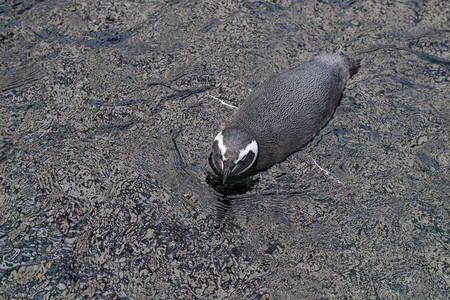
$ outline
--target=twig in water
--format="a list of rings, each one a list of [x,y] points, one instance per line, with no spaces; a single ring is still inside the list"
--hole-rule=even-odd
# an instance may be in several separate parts
[[[227,103],[220,99],[212,95],[209,96],[216,100],[220,101],[220,103],[226,106],[236,109],[238,109],[238,107]]]
[[[342,185],[344,184],[339,180],[334,177],[330,172],[322,168],[315,160],[311,155],[310,158],[315,165],[321,170],[329,177],[330,177],[337,182]]]

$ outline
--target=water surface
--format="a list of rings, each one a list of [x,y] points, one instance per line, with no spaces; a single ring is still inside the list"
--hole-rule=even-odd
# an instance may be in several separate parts
[[[2,298],[73,299],[445,299],[449,297],[449,94],[448,75],[450,63],[448,1],[286,1],[266,2],[237,1],[222,3],[215,1],[82,2],[76,1],[9,1],[1,4],[0,63],[0,134],[0,294]],[[216,98],[238,107],[259,82],[324,52],[342,53],[363,61],[361,71],[350,80],[332,120],[302,151],[237,187],[218,184],[207,163],[212,140],[224,122],[235,112]]]

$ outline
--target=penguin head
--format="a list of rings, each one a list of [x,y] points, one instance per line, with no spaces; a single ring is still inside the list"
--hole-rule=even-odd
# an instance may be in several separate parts
[[[218,133],[214,140],[212,153],[210,159],[210,163],[212,167],[216,172],[221,174],[223,178],[223,183],[225,183],[228,177],[240,176],[245,174],[255,163],[258,153],[258,145],[251,133],[244,129],[239,127],[229,127]]]

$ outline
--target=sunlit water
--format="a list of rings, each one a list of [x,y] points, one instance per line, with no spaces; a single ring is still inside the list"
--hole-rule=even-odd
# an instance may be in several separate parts
[[[171,1],[142,3],[94,1],[20,1],[0,3],[0,86],[1,132],[0,157],[0,292],[1,298],[70,299],[184,299],[448,299],[450,277],[449,233],[449,46],[448,1],[291,1],[263,2]],[[349,81],[340,104],[328,125],[301,151],[280,164],[245,181],[220,185],[207,164],[211,143],[219,128],[236,111],[216,99],[238,106],[259,82],[324,52],[342,53],[363,61],[361,70]]]

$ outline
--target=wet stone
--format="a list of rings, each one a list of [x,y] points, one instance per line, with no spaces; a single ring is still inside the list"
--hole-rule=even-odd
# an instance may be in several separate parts
[[[137,2],[21,1],[1,4],[0,67],[0,294],[6,298],[69,299],[448,299],[448,188],[449,184],[448,71],[449,64],[448,9],[446,1],[311,1],[243,2],[193,1]],[[213,138],[235,111],[227,103],[238,107],[257,85],[274,74],[297,65],[322,52],[342,53],[363,61],[360,71],[349,81],[334,116],[303,150],[272,168],[239,182],[222,184],[207,164]]]

